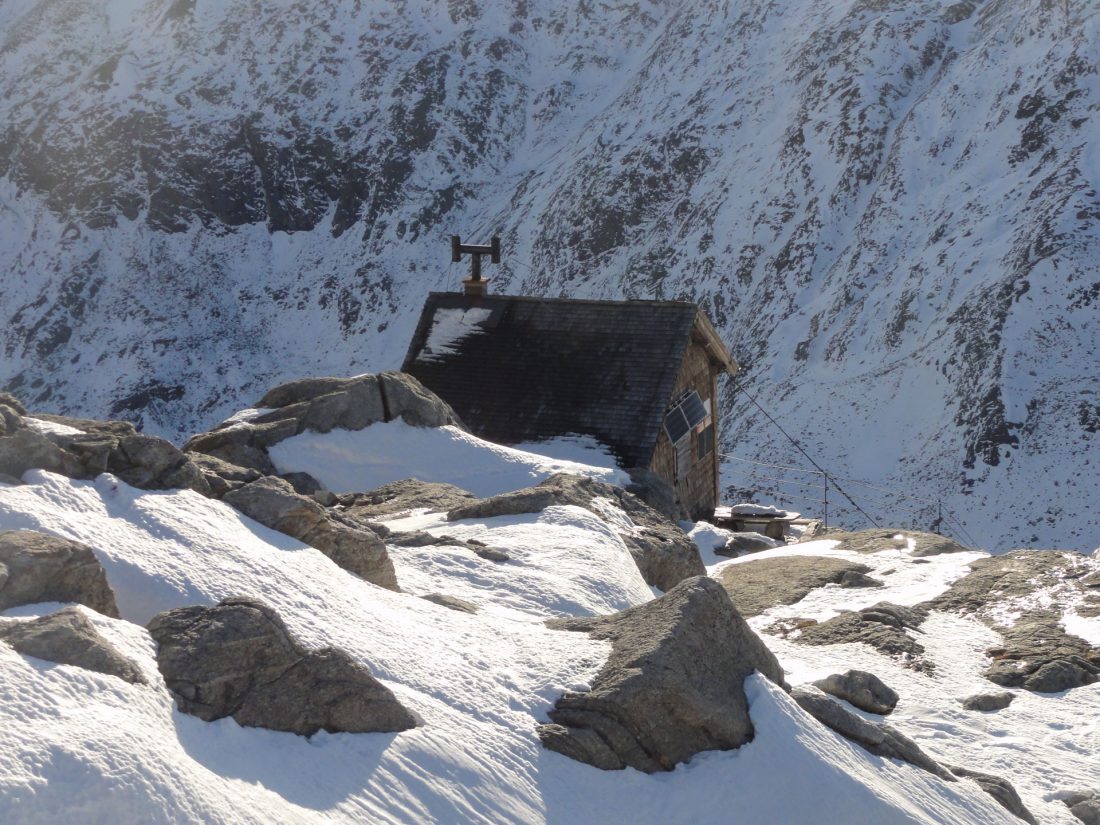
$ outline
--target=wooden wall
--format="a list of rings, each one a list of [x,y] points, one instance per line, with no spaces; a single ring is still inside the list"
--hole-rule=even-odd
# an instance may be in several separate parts
[[[695,390],[707,403],[714,431],[714,446],[710,453],[702,458],[698,457],[699,434],[693,431],[689,438],[690,455],[687,468],[682,466],[684,462],[678,457],[676,446],[671,443],[662,427],[650,469],[673,486],[682,504],[693,520],[710,519],[718,502],[719,483],[717,446],[717,371],[702,345],[692,341],[686,349],[672,396],[668,400],[670,404],[685,390]]]

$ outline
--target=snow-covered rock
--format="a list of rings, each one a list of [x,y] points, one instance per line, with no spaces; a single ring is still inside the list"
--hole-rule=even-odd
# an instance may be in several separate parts
[[[102,568],[92,549],[82,543],[31,530],[0,530],[0,610],[30,604],[53,601],[79,603],[108,616],[119,617],[114,594]]]
[[[121,620],[82,610],[97,631],[142,671],[144,686],[69,665],[43,663],[0,644],[0,819],[34,825],[95,815],[123,825],[196,820],[213,823],[499,821],[570,823],[622,818],[631,822],[718,821],[734,810],[752,820],[794,823],[1012,823],[1015,818],[972,781],[947,782],[925,771],[867,753],[813,721],[773,680],[802,684],[833,672],[839,658],[882,677],[902,696],[890,724],[941,764],[968,764],[976,753],[1002,776],[1006,757],[1019,764],[1012,777],[1026,805],[1049,821],[1066,824],[1071,816],[1049,783],[1085,788],[1093,772],[1087,720],[1095,717],[1097,685],[1042,699],[1026,691],[990,725],[982,714],[941,708],[945,691],[968,696],[995,632],[975,621],[935,611],[922,624],[922,641],[938,664],[934,679],[860,646],[799,647],[768,629],[784,615],[817,616],[872,604],[865,590],[824,585],[747,621],[753,632],[776,652],[786,674],[750,675],[743,682],[744,707],[755,736],[734,751],[702,750],[669,773],[603,772],[543,750],[536,735],[560,696],[599,692],[613,661],[629,664],[662,636],[648,632],[609,640],[548,628],[545,620],[571,617],[592,626],[654,612],[673,637],[726,630],[729,618],[690,629],[679,593],[655,601],[623,539],[621,513],[555,504],[540,511],[457,521],[422,507],[391,514],[384,526],[393,537],[417,533],[417,541],[387,547],[404,592],[392,592],[343,570],[314,548],[243,516],[223,501],[189,491],[143,491],[107,473],[88,481],[30,469],[17,484],[0,484],[0,529],[32,529],[84,543],[93,550],[116,594]],[[336,647],[372,674],[419,723],[402,733],[316,733],[309,738],[178,713],[145,624],[166,610],[206,610],[235,595],[268,605],[306,656]],[[918,557],[894,545],[861,553],[824,541],[767,550],[764,554],[838,557],[866,565],[884,585],[876,591],[899,603],[926,602],[961,577],[980,552]],[[501,455],[483,446],[468,454],[464,470],[472,480],[483,470],[499,485]],[[724,660],[701,648],[688,657],[668,651],[677,671],[703,671]],[[441,593],[478,606],[476,614],[453,610],[420,597]],[[4,623],[55,611],[55,604],[9,608]],[[328,455],[332,473],[346,474],[355,456],[338,450]],[[508,561],[487,561],[470,550],[474,546],[507,548]],[[728,602],[719,583],[696,579],[697,589]],[[410,428],[430,445],[440,430]],[[1005,742],[1001,719],[1021,734]],[[699,688],[722,692],[724,680]],[[339,433],[314,438],[315,449]],[[740,661],[737,679],[752,668]]]
[[[229,716],[243,726],[264,728],[311,736],[318,732],[396,732],[416,726],[415,718],[367,670],[339,649],[306,650],[292,638],[278,614],[262,602],[246,598],[228,598],[211,607],[186,607],[167,611],[154,617],[147,628],[157,644],[157,664],[181,711],[212,721]]]
[[[45,616],[19,621],[11,621],[0,624],[0,640],[19,653],[49,662],[70,665],[84,669],[117,677],[133,684],[145,684],[146,680],[139,666],[122,654],[99,633],[80,607],[71,606]]]

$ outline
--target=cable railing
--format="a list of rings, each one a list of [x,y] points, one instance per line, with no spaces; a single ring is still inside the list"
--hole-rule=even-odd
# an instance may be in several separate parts
[[[854,484],[878,491],[890,497],[890,501],[879,500],[879,507],[887,507],[892,511],[906,511],[914,515],[924,515],[921,508],[905,508],[898,505],[897,500],[919,501],[927,505],[926,510],[935,507],[935,516],[930,529],[941,532],[948,525],[971,546],[978,546],[959,518],[944,509],[941,501],[928,499],[912,494],[891,490],[862,480],[831,474],[802,447],[782,426],[734,377],[733,384],[735,390],[743,394],[770,423],[780,432],[814,469],[758,461],[728,454],[719,454],[722,458],[746,464],[808,475],[814,478],[814,483],[806,482],[808,488],[816,490],[817,483],[821,484],[822,498],[817,500],[805,495],[802,500],[822,504],[822,523],[828,527],[830,486],[875,528],[880,525],[839,482]],[[778,495],[780,479],[773,479],[773,489]],[[834,498],[834,507],[845,508]],[[745,470],[747,476],[753,472]]]
[[[870,517],[867,510],[890,514],[894,523],[914,529],[927,529],[955,534],[974,547],[976,543],[960,520],[943,506],[942,500],[891,489],[878,484],[847,476],[834,475],[823,469],[812,469],[750,459],[728,453],[719,453],[721,459],[741,465],[732,469],[733,480],[729,487],[747,498],[769,497],[777,505],[799,510],[820,507],[822,523],[828,527],[830,515],[834,518],[842,514],[861,515],[874,526],[878,526],[877,520]],[[850,507],[830,493],[839,490],[838,481],[865,488],[858,505],[849,498]],[[898,516],[903,516],[908,525],[898,523]],[[788,473],[798,474],[797,478],[784,477]],[[727,464],[727,475],[731,474]]]

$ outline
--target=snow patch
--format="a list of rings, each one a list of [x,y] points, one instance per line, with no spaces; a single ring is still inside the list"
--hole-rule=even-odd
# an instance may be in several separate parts
[[[83,434],[83,430],[67,425],[35,418],[26,415],[22,420],[25,425],[30,429],[42,434],[67,435],[76,435]]]
[[[1061,623],[1067,633],[1082,638],[1090,644],[1096,646],[1100,646],[1100,617],[1083,617],[1071,609],[1065,613]]]
[[[465,309],[455,308],[453,309],[438,309],[433,318],[433,324],[423,348],[416,360],[426,362],[438,361],[442,356],[456,354],[459,343],[470,336],[485,331],[481,324],[491,316],[491,310],[483,308],[475,308]]]
[[[246,408],[238,411],[223,421],[223,425],[229,425],[247,423],[264,414],[274,411],[273,408]]]
[[[534,442],[528,442],[512,445],[515,449],[557,459],[611,469],[617,468],[617,463],[608,446],[591,435],[568,434],[553,438]]]
[[[302,471],[310,473],[329,489],[338,493],[368,491],[387,483],[412,477],[426,481],[451,483],[483,498],[533,485],[556,473],[569,473],[593,478],[621,486],[629,482],[629,476],[621,470],[549,457],[484,441],[455,427],[419,428],[397,421],[375,424],[358,431],[335,430],[324,434],[306,432],[283,441],[268,449],[271,459],[280,472]]]

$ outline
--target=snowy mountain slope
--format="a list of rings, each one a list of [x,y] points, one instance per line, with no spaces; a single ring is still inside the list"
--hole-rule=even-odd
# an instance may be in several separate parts
[[[506,255],[493,277],[497,291],[571,296],[691,298],[703,304],[746,369],[740,381],[830,470],[941,501],[990,546],[1096,546],[1100,484],[1088,464],[1100,417],[1096,314],[1100,159],[1092,125],[1100,99],[1097,7],[1087,0],[707,2],[559,6],[549,2],[244,3],[6,0],[0,7],[0,272],[4,272],[0,382],[38,407],[140,418],[151,431],[176,434],[210,425],[280,378],[324,372],[346,374],[398,365],[426,290],[456,288],[462,268],[445,265],[447,235],[503,236]],[[791,464],[795,453],[745,399],[727,386],[725,449],[736,457]],[[769,481],[730,459],[725,481],[739,490],[785,489],[796,509],[814,510],[813,490]],[[876,520],[915,506],[927,526],[935,507],[852,487],[852,495]]]
[[[418,548],[410,561],[392,547],[399,577],[443,592],[474,583],[483,612],[474,616],[441,608],[413,594],[381,590],[339,569],[318,552],[255,524],[223,504],[188,492],[142,492],[106,475],[86,483],[32,470],[22,486],[0,485],[0,527],[38,529],[91,542],[118,594],[122,620],[91,616],[103,633],[140,664],[151,684],[139,687],[66,665],[50,665],[0,648],[0,693],[5,735],[0,743],[0,808],[7,822],[32,823],[79,819],[90,822],[342,822],[698,822],[719,821],[733,809],[757,822],[1010,823],[1017,821],[969,781],[948,784],[917,768],[871,756],[816,724],[779,689],[757,676],[747,680],[757,738],[737,751],[705,753],[666,775],[600,771],[541,749],[533,729],[562,689],[584,687],[607,655],[607,644],[543,626],[545,616],[606,610],[651,597],[622,543],[593,514],[572,507],[456,525],[471,535],[517,548],[514,564],[529,575],[487,580],[448,561],[448,548]],[[159,610],[186,604],[208,604],[244,591],[276,607],[296,637],[309,646],[338,645],[369,666],[424,723],[402,734],[318,734],[310,739],[240,726],[228,719],[208,724],[177,712],[157,670],[152,642],[139,625]],[[1061,802],[1042,800],[1027,786],[1027,803],[1067,823]],[[580,567],[563,567],[557,554],[540,552],[564,539]],[[7,610],[3,622],[47,612],[52,604]],[[1042,760],[1059,754],[1036,738],[1028,755]],[[1087,727],[1061,734],[1071,742],[1090,735]],[[1074,765],[1076,754],[1062,754],[1051,766]],[[554,598],[564,591],[578,595],[573,604]],[[437,530],[454,530],[437,515]],[[828,551],[828,542],[805,550]]]

